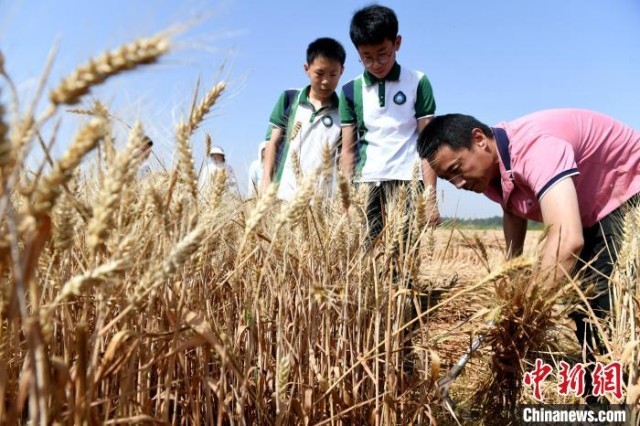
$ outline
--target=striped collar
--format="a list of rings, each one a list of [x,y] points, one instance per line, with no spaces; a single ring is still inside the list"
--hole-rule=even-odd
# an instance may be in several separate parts
[[[302,104],[313,106],[309,100],[310,85],[306,86],[301,92],[299,96],[299,103]],[[331,94],[331,105],[326,105],[319,109],[321,110],[328,107],[332,109],[338,108],[339,104],[339,98],[335,91]],[[314,109],[315,111],[315,106]]]
[[[386,81],[398,81],[400,77],[400,73],[401,69],[400,65],[396,62],[392,68],[386,76],[382,78],[378,78],[365,69],[363,76],[364,81],[365,85],[369,86],[375,83]]]

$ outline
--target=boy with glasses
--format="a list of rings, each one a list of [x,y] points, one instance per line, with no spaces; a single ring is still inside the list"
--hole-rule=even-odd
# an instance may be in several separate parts
[[[336,148],[341,136],[338,106],[339,99],[335,91],[344,69],[346,54],[341,44],[332,38],[320,38],[308,45],[307,58],[304,69],[310,80],[310,84],[303,89],[285,91],[281,95],[274,108],[270,119],[271,131],[265,152],[261,192],[264,193],[273,180],[278,183],[278,198],[282,200],[290,200],[296,192],[297,185],[292,153],[297,152],[301,171],[308,172],[314,170],[321,164],[323,147],[328,143],[333,152]]]
[[[435,192],[436,177],[426,160],[421,162],[416,150],[416,144],[419,133],[433,117],[436,107],[430,82],[423,73],[402,68],[396,61],[396,53],[400,47],[402,39],[398,32],[398,21],[393,9],[378,5],[371,5],[358,11],[353,15],[350,28],[350,37],[357,50],[365,69],[363,73],[343,86],[340,102],[340,117],[342,125],[342,148],[340,160],[342,169],[346,176],[359,183],[371,184],[372,188],[367,211],[371,240],[375,239],[384,227],[386,198],[401,185],[411,181],[414,164],[420,162],[424,185],[430,188],[432,213],[430,221],[434,225],[438,220]]]

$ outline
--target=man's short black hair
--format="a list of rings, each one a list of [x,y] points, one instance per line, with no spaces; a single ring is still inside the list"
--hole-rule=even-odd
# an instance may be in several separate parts
[[[319,57],[323,57],[329,59],[338,61],[343,67],[346,59],[346,53],[341,43],[331,38],[326,37],[322,38],[319,38],[308,45],[307,52],[307,64],[310,65],[313,61]]]
[[[432,120],[423,130],[418,137],[417,148],[420,158],[426,159],[431,162],[433,157],[440,147],[445,146],[449,146],[454,152],[464,148],[470,149],[472,145],[472,129],[478,128],[488,137],[493,137],[493,133],[490,127],[471,116],[462,114],[447,114],[440,116],[436,116]]]
[[[383,43],[387,40],[394,42],[397,37],[399,24],[395,13],[391,8],[375,4],[363,8],[354,13],[351,21],[350,30],[350,37],[356,48],[362,45],[375,45]]]

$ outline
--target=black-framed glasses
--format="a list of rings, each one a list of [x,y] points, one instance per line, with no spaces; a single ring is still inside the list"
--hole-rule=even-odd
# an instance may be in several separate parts
[[[390,60],[393,55],[393,53],[389,53],[391,54],[381,54],[374,58],[370,57],[360,57],[359,61],[366,67],[370,67],[371,66],[376,62],[381,65],[386,65]]]

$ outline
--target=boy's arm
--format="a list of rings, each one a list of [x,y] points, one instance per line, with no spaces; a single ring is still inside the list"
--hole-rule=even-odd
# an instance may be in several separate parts
[[[263,166],[263,175],[260,187],[260,192],[264,193],[272,182],[278,145],[283,141],[283,137],[286,132],[289,118],[288,108],[290,101],[289,96],[292,91],[286,91],[281,94],[272,111],[270,118],[266,136],[267,143],[265,149],[265,156]]]
[[[426,75],[422,74],[417,89],[417,94],[415,106],[415,111],[417,123],[417,129],[419,134],[424,129],[433,118],[436,110],[436,105],[431,85]],[[437,195],[436,188],[437,176],[425,158],[421,163],[423,182],[426,189],[431,188],[430,193],[430,198],[428,207],[431,214],[429,221],[430,226],[438,225],[440,218],[437,203]]]
[[[519,217],[505,210],[503,212],[503,229],[507,252],[507,258],[510,259],[518,256],[522,254],[527,230],[527,220]]]
[[[274,127],[271,132],[271,135],[265,149],[265,154],[263,166],[263,174],[260,189],[261,194],[265,192],[271,183],[275,166],[275,162],[278,144],[282,139],[284,132],[280,127]]]
[[[354,82],[352,81],[344,85],[339,98],[339,113],[342,127],[341,129],[342,147],[340,155],[340,166],[344,176],[349,181],[353,178],[355,161],[356,127],[358,119],[355,109],[354,100]]]
[[[342,149],[340,155],[340,163],[342,172],[346,179],[350,181],[353,175],[355,156],[355,125],[346,125],[342,127]]]
[[[428,221],[431,226],[435,226],[439,223],[440,219],[437,203],[437,176],[435,172],[431,167],[427,159],[421,159],[421,167],[424,186],[425,190],[429,190],[429,198],[427,208],[431,213]],[[418,119],[417,124],[418,134],[423,130],[433,118],[433,116],[429,116]]]

